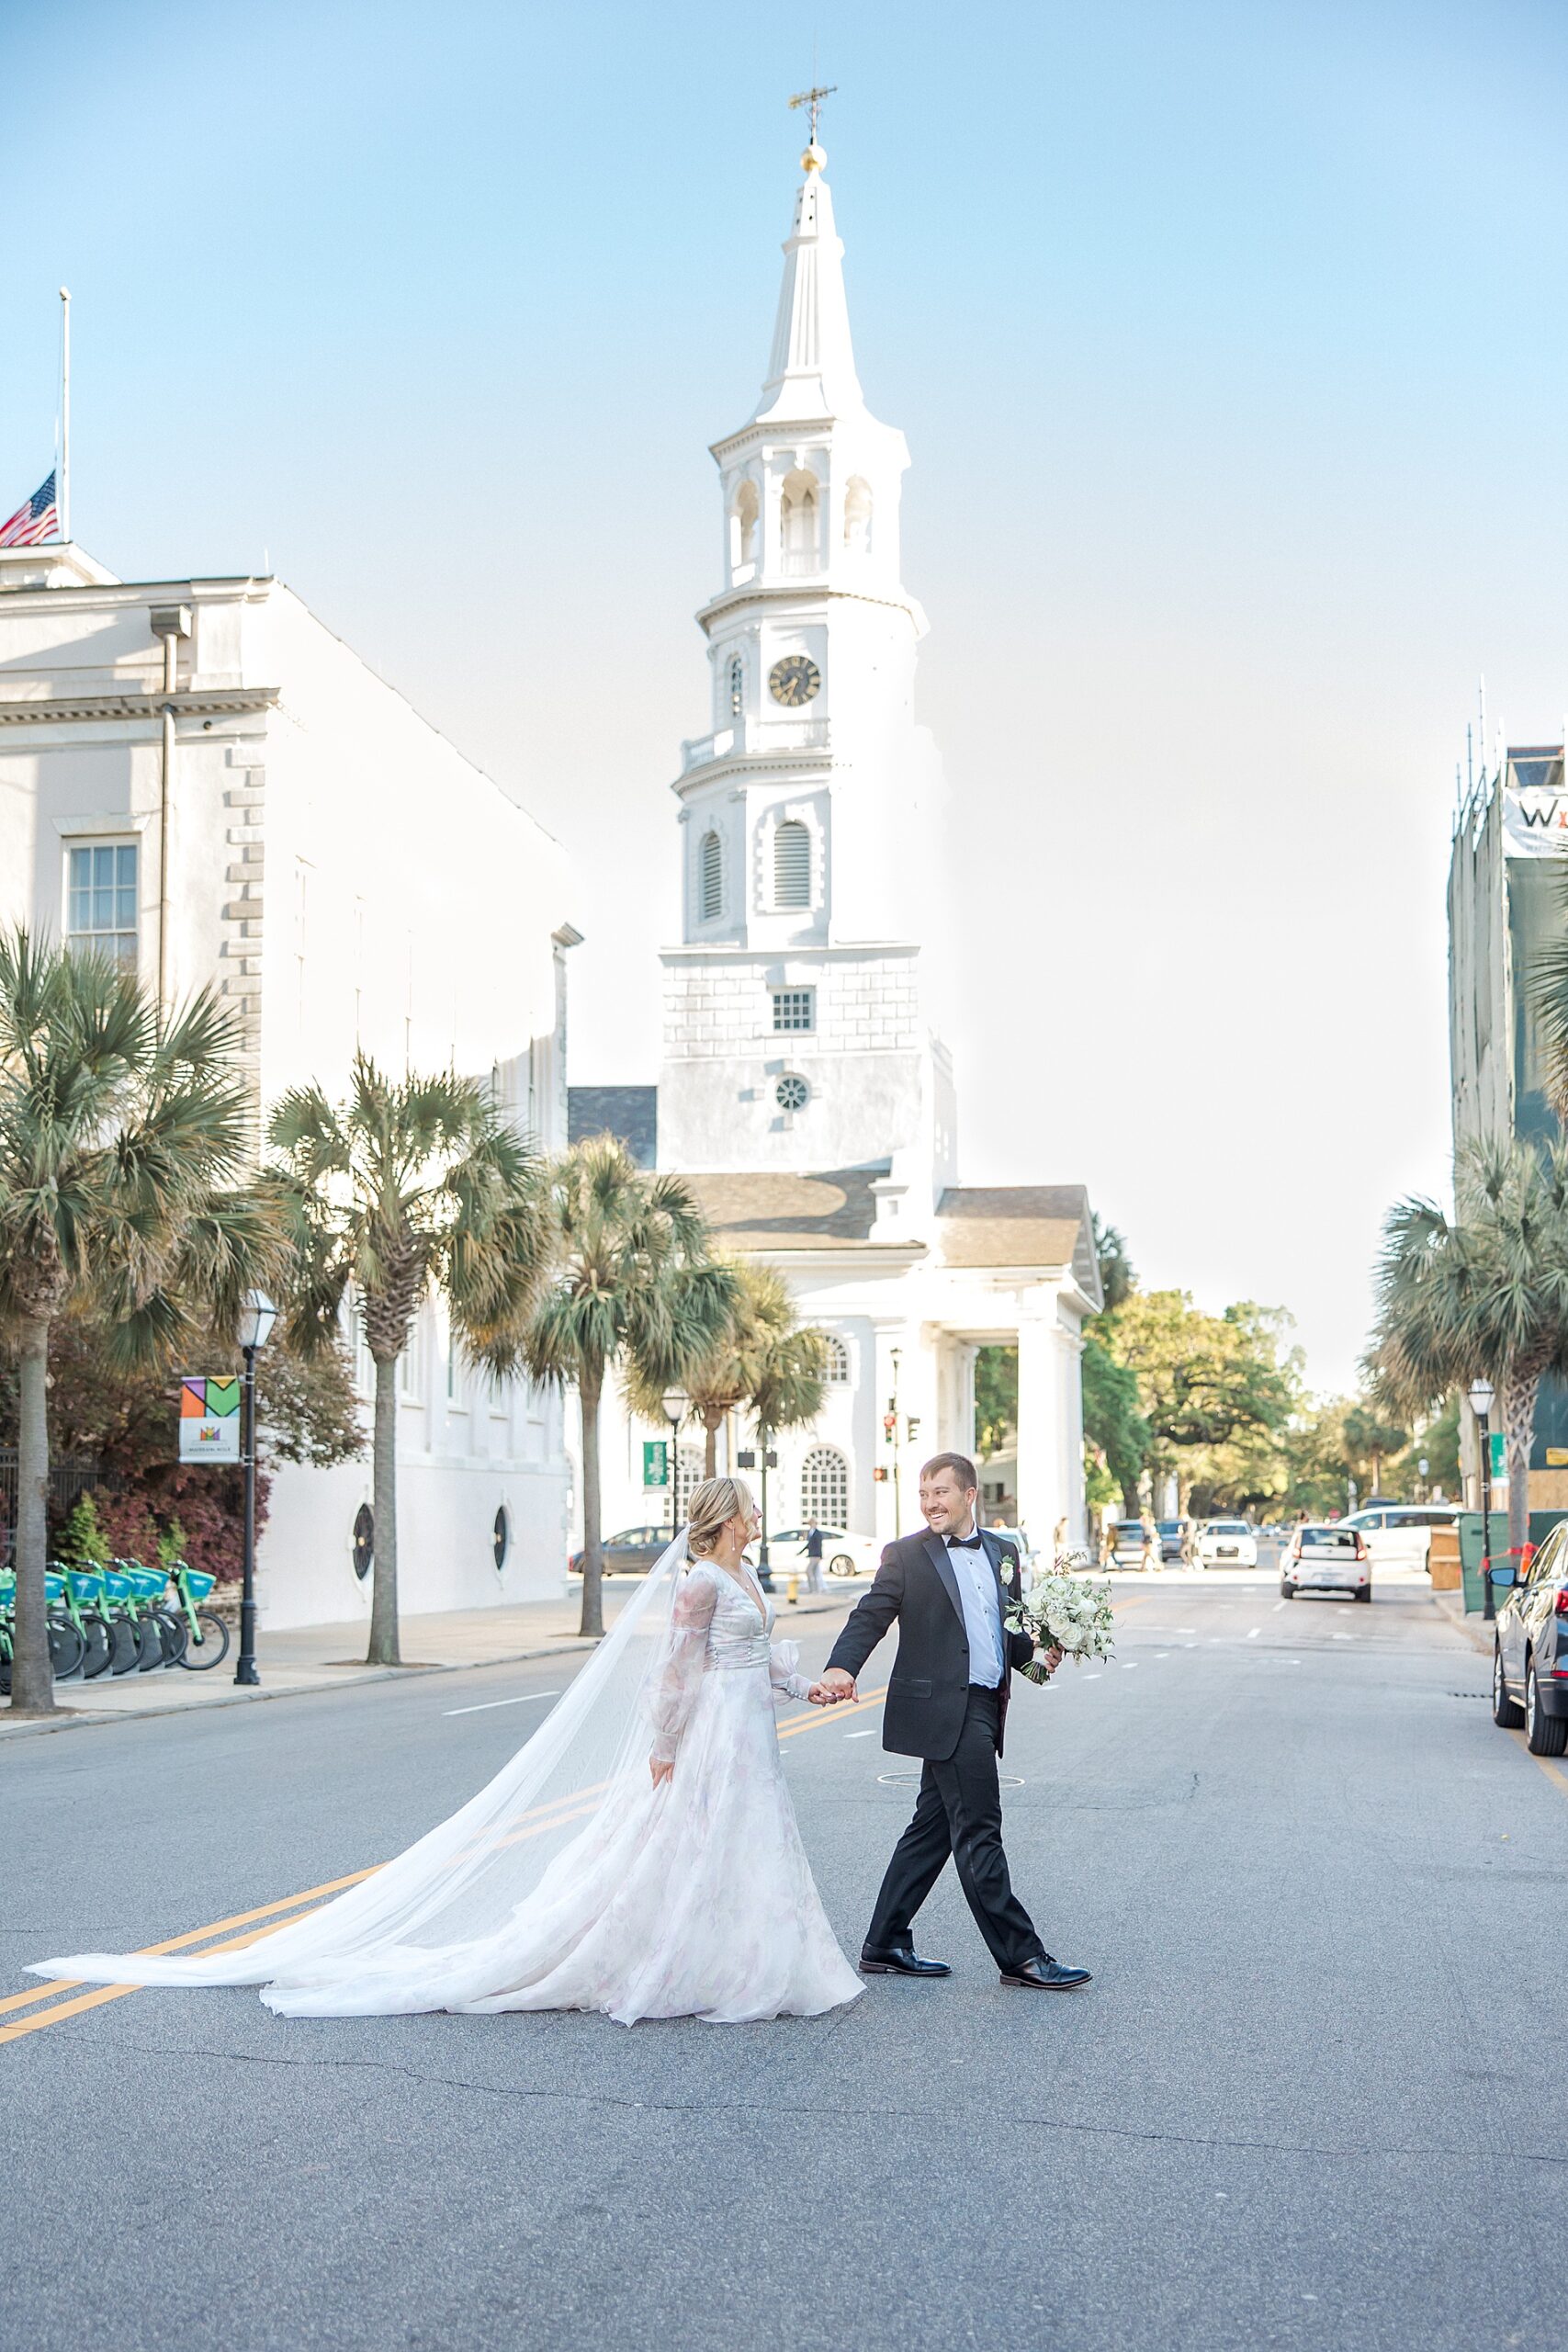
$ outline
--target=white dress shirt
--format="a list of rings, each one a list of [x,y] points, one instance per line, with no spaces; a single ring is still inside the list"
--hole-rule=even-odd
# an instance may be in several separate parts
[[[969,1649],[970,1684],[988,1689],[998,1688],[1004,1678],[1001,1609],[998,1578],[983,1543],[974,1548],[945,1538],[948,1556],[956,1576]]]

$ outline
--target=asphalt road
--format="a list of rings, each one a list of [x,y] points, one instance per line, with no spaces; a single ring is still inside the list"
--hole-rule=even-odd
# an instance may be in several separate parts
[[[1370,1609],[1214,1577],[1126,1589],[1120,1659],[1016,1696],[1006,1819],[1015,1876],[1055,1952],[1096,1972],[1086,1993],[1053,1999],[1000,1989],[949,1872],[922,1916],[922,1945],[955,1963],[947,1984],[874,1983],[848,2013],[738,2029],[557,2017],[284,2022],[243,1991],[139,1991],[6,2041],[36,2009],[0,2011],[4,2228],[0,2338],[35,2352],[358,2347],[914,2352],[933,2348],[1479,2347],[1548,2341],[1562,2300],[1551,2267],[1568,2183],[1568,2133],[1552,2088],[1568,1875],[1568,1777],[1490,1724],[1484,1662],[1438,1619],[1423,1588],[1382,1589]],[[24,1962],[62,1949],[145,1944],[243,1913],[375,1862],[461,1801],[547,1709],[569,1661],[508,1668],[18,1741],[0,1754],[0,1958],[9,1993]],[[826,1903],[851,1954],[911,1796],[869,1710],[814,1720],[784,1751]],[[832,1627],[802,1645],[815,1668]]]

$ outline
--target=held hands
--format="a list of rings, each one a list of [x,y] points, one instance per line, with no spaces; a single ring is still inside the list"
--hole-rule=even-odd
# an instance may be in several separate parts
[[[842,1668],[828,1668],[818,1681],[812,1685],[807,1694],[808,1700],[813,1704],[829,1706],[845,1701],[855,1702],[857,1697],[856,1685],[853,1678]]]

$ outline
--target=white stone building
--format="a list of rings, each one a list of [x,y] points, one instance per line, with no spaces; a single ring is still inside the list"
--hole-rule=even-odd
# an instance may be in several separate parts
[[[170,1001],[213,982],[243,1017],[258,1111],[297,1081],[341,1091],[357,1046],[389,1068],[493,1073],[518,1122],[549,1148],[565,1141],[565,951],[574,943],[558,846],[275,579],[251,578],[121,583],[73,546],[0,550],[0,919],[95,943],[132,965]],[[570,1487],[560,1404],[517,1383],[495,1390],[451,1351],[435,1308],[426,1308],[403,1365],[400,1492],[400,1594],[409,1613],[559,1592]],[[355,1520],[370,1497],[369,1460],[329,1472],[280,1468],[257,1561],[263,1627],[368,1616],[368,1588],[355,1574]]]
[[[722,494],[721,586],[700,613],[711,673],[711,727],[683,748],[678,796],[683,903],[682,941],[664,953],[665,1044],[657,1100],[658,1165],[688,1176],[726,1249],[761,1256],[786,1272],[807,1317],[831,1335],[835,1381],[818,1428],[781,1441],[768,1516],[781,1526],[813,1518],[885,1538],[912,1518],[912,1472],[931,1451],[974,1446],[974,1354],[982,1343],[1017,1344],[1020,1360],[1019,1507],[1033,1539],[1047,1544],[1059,1520],[1083,1537],[1080,1319],[1101,1303],[1088,1201],[1080,1185],[967,1188],[958,1182],[958,1102],[944,1032],[954,933],[983,953],[983,902],[953,887],[983,844],[958,852],[946,832],[940,760],[914,714],[915,652],[926,621],[900,576],[899,503],[908,452],[902,435],[870,415],[856,374],[831,198],[815,145],[804,156],[768,373],[752,416],[713,447]],[[641,1486],[643,1429],[606,1430],[606,1530],[657,1519],[667,1500]],[[593,1090],[595,1114],[615,1124],[609,1090]],[[685,1441],[687,1477],[701,1453]]]

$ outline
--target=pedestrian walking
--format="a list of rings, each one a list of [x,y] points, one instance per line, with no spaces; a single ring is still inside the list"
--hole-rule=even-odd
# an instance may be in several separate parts
[[[1151,1515],[1145,1514],[1141,1521],[1143,1540],[1140,1562],[1141,1570],[1147,1573],[1158,1573],[1163,1566],[1159,1532]]]
[[[819,1594],[824,1590],[822,1565],[824,1536],[819,1527],[814,1523],[809,1527],[805,1539],[805,1548],[807,1564],[807,1589],[811,1594]]]

